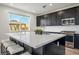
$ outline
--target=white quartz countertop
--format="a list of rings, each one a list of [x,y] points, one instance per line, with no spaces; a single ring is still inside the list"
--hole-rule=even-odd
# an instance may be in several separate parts
[[[18,32],[16,33],[7,33],[7,35],[19,41],[23,42],[23,43],[28,45],[29,46],[34,48],[38,48],[49,43],[61,38],[67,35],[63,34],[44,34],[40,35],[36,34],[33,32],[20,32],[22,33]]]

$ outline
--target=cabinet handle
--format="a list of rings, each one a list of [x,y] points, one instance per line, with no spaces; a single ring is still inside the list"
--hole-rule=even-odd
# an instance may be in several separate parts
[[[57,42],[57,46],[59,46],[60,45],[58,40]]]

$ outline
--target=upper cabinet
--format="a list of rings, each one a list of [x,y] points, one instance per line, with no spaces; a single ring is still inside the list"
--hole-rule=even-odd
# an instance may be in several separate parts
[[[77,7],[76,10],[76,17],[75,24],[78,25],[79,25],[79,7]]]
[[[50,14],[51,16],[50,15],[51,19],[50,19],[52,24],[50,25],[52,26],[57,25],[56,17],[56,13],[52,13]]]
[[[68,19],[73,18],[75,19],[75,23],[74,21],[75,25],[79,25],[79,7],[73,7],[75,8],[71,8],[64,10],[59,11],[52,13],[40,16],[37,16],[37,26],[58,26],[62,25],[62,19],[70,18]]]
[[[63,18],[63,11],[58,11],[56,14],[57,25],[62,25],[61,21],[62,23],[61,19]]]
[[[71,9],[62,10],[57,12],[57,16],[58,24],[61,25],[72,25],[73,24],[74,26],[75,22],[76,10],[75,8],[69,8]],[[64,19],[64,23],[63,21]],[[73,19],[74,19],[74,20],[73,21]]]
[[[57,16],[56,15],[58,14],[54,13],[50,13],[52,14],[41,15],[43,16],[37,16],[37,26],[52,26],[59,25],[58,22],[60,21],[57,21]]]
[[[40,23],[44,24],[44,22],[46,26],[51,26],[52,24],[51,18],[52,20],[51,14],[47,14],[42,16],[45,18],[40,21],[44,21]]]
[[[75,8],[71,8],[69,9],[63,10],[63,18],[62,16],[63,20],[65,18],[75,18],[76,14],[76,9]]]
[[[46,14],[48,15],[37,16],[37,20],[36,23],[37,21],[37,26],[51,26],[52,22],[51,19],[51,15],[50,14]]]
[[[37,16],[36,19],[36,26],[40,26],[40,24],[41,16]]]

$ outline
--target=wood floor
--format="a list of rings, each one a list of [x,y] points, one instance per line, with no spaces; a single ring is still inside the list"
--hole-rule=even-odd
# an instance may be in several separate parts
[[[79,49],[74,49],[65,47],[65,55],[79,55]]]

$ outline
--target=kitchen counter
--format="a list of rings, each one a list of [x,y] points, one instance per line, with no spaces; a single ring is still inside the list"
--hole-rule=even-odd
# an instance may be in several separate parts
[[[63,31],[58,32],[48,31],[44,31],[44,33],[50,33],[61,34],[66,34],[61,32]],[[79,34],[79,32],[75,32],[74,34]]]
[[[34,48],[38,48],[52,42],[61,38],[67,35],[63,34],[45,34],[39,35],[41,34],[35,34],[35,32],[18,32],[16,33],[7,33],[5,34],[23,43],[28,45],[29,46]]]

